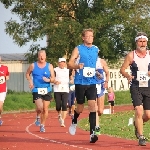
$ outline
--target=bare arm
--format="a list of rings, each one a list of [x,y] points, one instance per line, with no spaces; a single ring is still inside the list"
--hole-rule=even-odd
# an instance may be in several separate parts
[[[32,79],[30,76],[33,70],[34,66],[33,62],[28,68],[26,74],[26,78],[29,82],[29,88],[32,89],[34,87]]]
[[[106,77],[106,82],[110,81],[109,80],[109,73],[108,66],[105,60],[103,59],[102,61],[103,67]]]
[[[49,64],[49,69],[51,76],[50,78],[43,76],[43,80],[46,82],[54,83],[55,78],[55,74],[54,69],[52,64]]]
[[[125,58],[124,62],[121,67],[120,72],[123,76],[130,80],[131,80],[131,75],[129,75],[129,73],[125,71],[130,65],[132,63],[133,59],[133,52],[131,52],[128,54],[127,55]]]
[[[82,69],[83,68],[83,64],[75,64],[75,60],[79,57],[79,52],[77,46],[73,51],[70,59],[67,65],[67,68],[70,69]]]
[[[103,59],[101,59],[101,63],[103,64],[103,68],[105,73],[106,79],[104,84],[104,88],[108,88],[109,74],[108,66],[105,60]]]
[[[10,74],[8,70],[8,66],[7,68],[6,76],[6,80],[9,80],[9,76]]]
[[[114,94],[114,101],[115,99],[115,92]]]
[[[32,80],[30,76],[33,70],[34,66],[33,62],[28,68],[26,74],[26,79],[30,82]]]
[[[49,67],[51,75],[50,82],[53,83],[55,79],[55,75],[53,65],[51,64],[50,63]]]

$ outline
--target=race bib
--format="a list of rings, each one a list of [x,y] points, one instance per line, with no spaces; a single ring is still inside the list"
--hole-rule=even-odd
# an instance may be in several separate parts
[[[58,86],[58,91],[63,92],[65,92],[69,90],[69,86],[60,84]]]
[[[5,77],[4,76],[0,76],[0,84],[6,83],[5,82]]]
[[[75,91],[75,85],[71,85],[73,86],[70,86],[70,90],[73,91]]]
[[[148,83],[149,77],[147,73],[143,71],[137,71],[137,79],[139,82],[139,87],[148,87]]]
[[[137,71],[137,80],[140,81],[148,81],[149,79],[149,78],[146,72],[142,71]]]
[[[96,84],[97,92],[97,94],[100,94],[101,92],[101,84]]]
[[[38,88],[38,94],[44,95],[48,93],[47,88]]]
[[[85,67],[84,66],[83,72],[83,76],[86,77],[91,77],[95,76],[95,68]]]

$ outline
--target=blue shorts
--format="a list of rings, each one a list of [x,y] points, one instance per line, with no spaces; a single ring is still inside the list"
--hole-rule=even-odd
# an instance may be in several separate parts
[[[101,90],[100,94],[97,94],[97,98],[102,97],[105,93],[105,87],[104,89],[103,84],[101,84]]]
[[[75,97],[75,91],[70,91],[69,93],[68,102],[68,106],[72,107],[70,106],[74,105]]]

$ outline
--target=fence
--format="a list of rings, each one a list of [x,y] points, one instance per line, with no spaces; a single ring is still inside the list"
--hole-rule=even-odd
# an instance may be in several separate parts
[[[30,92],[28,81],[27,81],[25,76],[25,72],[10,72],[10,78],[7,82],[7,88],[10,90],[18,92]]]
[[[18,92],[22,92],[22,91],[26,92],[30,92],[28,81],[27,81],[25,76],[25,72],[10,72],[10,78],[7,82],[7,85],[8,89]],[[125,78],[120,74],[119,69],[109,69],[109,79],[110,77],[108,84],[109,87],[114,87],[112,88],[116,91],[124,90],[128,90],[129,88],[128,82],[126,78]],[[131,70],[127,70],[128,73]]]

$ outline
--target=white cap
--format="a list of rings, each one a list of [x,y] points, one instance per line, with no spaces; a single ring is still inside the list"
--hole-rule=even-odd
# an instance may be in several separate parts
[[[58,62],[66,62],[66,59],[64,58],[59,58]]]

